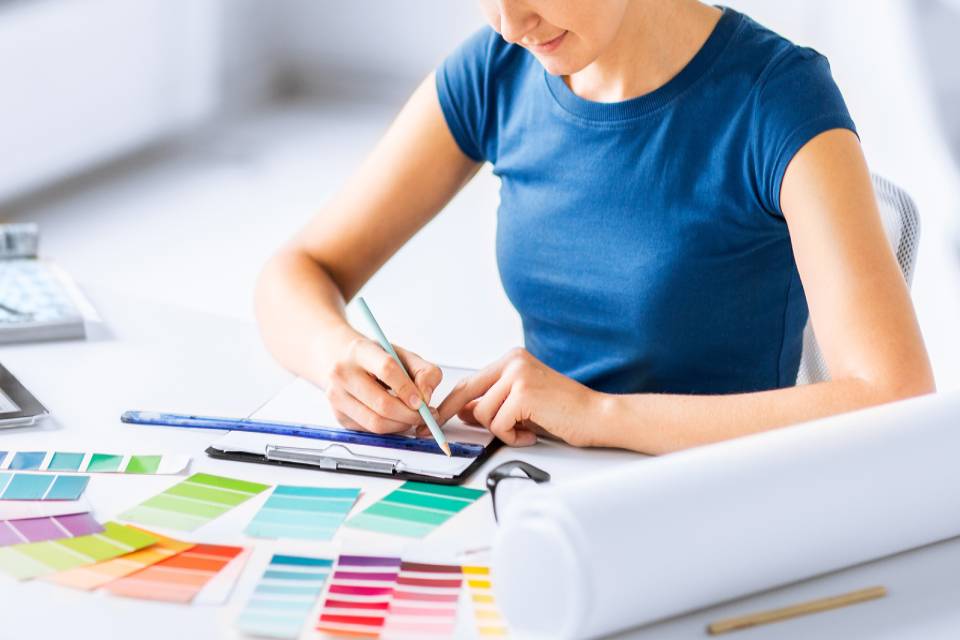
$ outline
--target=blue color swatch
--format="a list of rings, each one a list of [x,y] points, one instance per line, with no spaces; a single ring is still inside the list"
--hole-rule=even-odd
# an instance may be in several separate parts
[[[89,481],[89,476],[76,476],[22,473],[0,473],[0,500],[76,500],[81,497]]]
[[[333,563],[331,559],[276,554],[257,585],[251,598],[237,620],[237,625],[244,633],[260,636],[294,639],[298,637],[312,609],[322,590]]]
[[[12,470],[34,470],[39,469],[46,455],[46,452],[18,452],[8,467]]]
[[[245,530],[248,535],[266,538],[286,538],[312,540],[331,540],[358,497],[360,492],[359,488],[324,488],[278,485],[265,504]]]

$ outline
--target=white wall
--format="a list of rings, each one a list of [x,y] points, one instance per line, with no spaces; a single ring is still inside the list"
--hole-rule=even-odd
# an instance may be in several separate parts
[[[251,49],[270,53],[274,72],[279,75],[280,85],[270,89],[298,90],[334,98],[353,97],[397,101],[466,37],[484,23],[475,0],[286,0],[270,0],[269,11],[264,11],[264,3],[256,0],[231,0],[227,7],[231,32],[225,46],[228,59],[249,58]],[[229,81],[240,85],[243,79],[232,73]]]
[[[5,157],[0,164],[0,200],[40,187],[197,121],[212,113],[219,100],[219,25],[218,0],[43,0],[0,4],[0,78],[3,86],[0,102],[0,149]]]

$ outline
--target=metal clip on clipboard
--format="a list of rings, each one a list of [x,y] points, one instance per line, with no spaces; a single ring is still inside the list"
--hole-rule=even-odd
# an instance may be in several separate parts
[[[265,449],[265,458],[269,461],[287,462],[311,465],[326,470],[336,471],[340,470],[363,471],[391,475],[404,470],[404,464],[399,460],[385,457],[373,456],[361,456],[354,453],[346,446],[339,444],[331,444],[321,448],[308,448],[267,445]],[[339,449],[347,454],[347,459],[331,455],[333,449]]]

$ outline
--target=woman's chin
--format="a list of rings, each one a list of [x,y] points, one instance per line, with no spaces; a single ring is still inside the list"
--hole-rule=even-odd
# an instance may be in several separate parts
[[[537,56],[540,63],[549,74],[556,76],[565,76],[570,75],[582,70],[586,65],[581,62],[565,57],[544,56],[544,57]]]

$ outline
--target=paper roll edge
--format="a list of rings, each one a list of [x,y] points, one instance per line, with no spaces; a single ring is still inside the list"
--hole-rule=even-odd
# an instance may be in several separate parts
[[[525,638],[581,638],[592,607],[593,588],[591,574],[587,571],[577,550],[586,548],[583,532],[565,504],[558,499],[555,487],[539,486],[509,506],[495,535],[492,553],[493,586],[498,604],[512,631]]]

